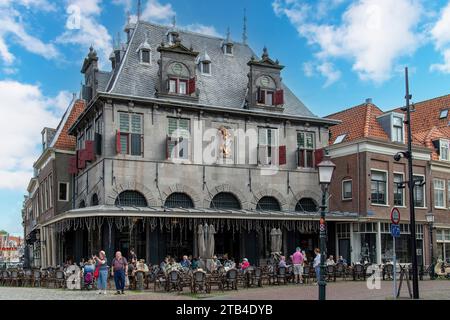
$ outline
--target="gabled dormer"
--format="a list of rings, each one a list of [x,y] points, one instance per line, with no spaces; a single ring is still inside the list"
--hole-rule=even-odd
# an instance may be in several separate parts
[[[227,32],[227,36],[225,40],[222,43],[222,50],[225,55],[229,56],[233,56],[233,52],[234,44],[232,40],[231,39],[230,29],[228,28]]]
[[[146,35],[144,42],[140,44],[136,52],[138,54],[139,62],[142,64],[147,65],[151,65],[152,51],[152,49],[148,41],[148,36]]]
[[[404,114],[395,112],[390,112],[377,117],[378,122],[379,122],[383,129],[390,138],[391,142],[401,143],[405,143],[405,125],[404,127],[405,116]],[[371,99],[367,99],[365,103],[372,103]]]
[[[442,161],[450,161],[450,140],[442,138],[438,138],[440,139],[436,139],[432,140],[433,146],[434,146],[436,151],[439,156],[439,160]]]
[[[99,70],[98,67],[98,57],[96,52],[91,45],[90,50],[87,56],[84,61],[81,71],[81,73],[85,75],[85,81],[82,90],[82,98],[88,103],[93,98],[96,93],[98,84],[97,75]]]
[[[265,46],[260,60],[254,57],[252,57],[248,64],[250,71],[248,75],[249,80],[248,85],[247,108],[251,109],[253,108],[270,110],[275,111],[283,111],[284,99],[284,91],[282,87],[281,70],[285,67],[279,64],[278,60],[274,61],[270,58],[266,47]]]
[[[197,59],[198,71],[203,75],[209,76],[210,74],[211,76],[211,68],[212,62],[211,64],[211,59],[206,49],[197,57]]]
[[[186,100],[198,101],[198,90],[196,90],[196,59],[199,53],[194,51],[192,47],[188,48],[183,45],[178,34],[173,40],[175,42],[171,45],[166,45],[163,43],[156,49],[160,52],[159,69],[159,83],[156,88],[158,97],[175,97]]]

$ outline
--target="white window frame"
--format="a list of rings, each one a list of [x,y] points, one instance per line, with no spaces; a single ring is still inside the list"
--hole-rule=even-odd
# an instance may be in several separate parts
[[[67,182],[58,182],[58,201],[64,202],[68,202],[69,200],[69,183]],[[61,199],[60,196],[60,186],[63,184],[67,185],[66,186],[66,200]]]
[[[341,186],[342,194],[342,200],[345,201],[352,200],[353,192],[353,184],[352,179],[345,179],[343,180],[342,181],[342,188]],[[344,184],[348,182],[350,182],[351,190],[351,197],[346,199],[345,194]]]
[[[404,125],[404,118],[402,115],[398,114],[393,114],[392,117],[391,136],[391,140],[394,142],[404,143],[405,142]],[[395,118],[399,118],[401,121],[402,126],[401,127],[401,141],[397,140],[394,139],[394,130],[398,128],[400,128],[394,124],[394,120]]]
[[[223,51],[225,55],[229,56],[233,56],[234,50],[233,46],[231,45],[224,44],[223,47]],[[231,53],[229,53],[227,52],[228,46],[231,50]]]
[[[423,188],[423,198],[424,200],[423,207],[419,207],[415,206],[415,208],[421,209],[425,209],[427,208],[426,197],[426,185],[424,185]],[[415,175],[416,176],[424,178],[423,179],[423,181],[427,181],[425,179],[425,175],[423,174],[417,174],[413,173],[413,179]]]
[[[445,139],[440,139],[439,144],[439,159],[442,161],[450,161],[450,141]],[[445,146],[446,146],[447,150],[447,159],[443,158],[442,157],[442,147]]]
[[[434,207],[437,209],[447,209],[446,204],[446,180],[444,179],[437,178],[433,179],[433,189],[434,203]],[[438,206],[437,204],[437,200],[436,193],[437,190],[442,192],[443,197],[443,201],[442,206]],[[437,189],[436,186],[436,182],[442,182],[442,184],[443,188]]]
[[[440,120],[442,119],[446,119],[448,116],[449,109],[442,109],[440,112],[439,118]],[[445,113],[445,116],[442,115]]]
[[[336,138],[333,144],[337,144],[342,143],[345,138],[346,138],[347,134],[342,134],[337,137]]]
[[[406,188],[403,188],[402,190],[403,204],[402,206],[398,206],[394,204],[394,201],[393,204],[393,206],[395,206],[399,208],[406,208],[406,196],[405,192]],[[393,175],[394,175],[402,175],[402,180],[404,183],[405,179],[405,173],[403,172],[395,172],[394,170]],[[393,187],[395,182],[394,176],[393,177]],[[393,201],[395,200],[395,197],[393,197]]]
[[[384,173],[386,176],[386,188],[385,192],[386,202],[385,204],[377,204],[372,202],[372,197],[369,198],[371,198],[370,203],[373,206],[389,207],[389,172],[386,170],[376,169],[372,169],[371,167],[370,172],[371,174],[370,179],[371,177],[370,185],[369,194],[372,195],[371,191],[372,171]]]
[[[140,59],[140,63],[144,65],[148,65],[151,66],[152,58],[152,51],[148,49],[140,49],[139,52]],[[143,59],[143,52],[146,51],[149,53],[149,62],[145,62]]]
[[[207,76],[211,76],[212,73],[211,70],[212,65],[211,62],[205,63],[207,62],[201,61],[200,64],[201,74]],[[209,72],[205,72],[204,70],[204,66],[205,64],[209,65]]]

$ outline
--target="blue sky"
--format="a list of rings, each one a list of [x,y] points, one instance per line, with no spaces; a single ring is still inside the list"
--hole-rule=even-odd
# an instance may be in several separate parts
[[[384,110],[403,105],[404,89],[403,67],[409,66],[413,101],[419,101],[450,93],[450,0],[427,0],[252,0],[209,1],[205,0],[142,0],[142,16],[144,20],[168,25],[175,14],[178,27],[217,36],[224,36],[229,26],[233,40],[241,41],[244,7],[248,18],[248,42],[258,55],[266,44],[272,58],[277,58],[284,65],[283,80],[316,115],[323,116],[363,102],[366,98],[370,98]],[[108,57],[112,46],[112,37],[122,30],[126,20],[126,12],[130,11],[134,20],[137,0],[69,0],[61,1],[39,0],[0,0],[0,109],[9,117],[2,117],[0,124],[6,134],[0,145],[0,228],[18,234],[22,233],[20,211],[27,184],[32,174],[32,165],[39,153],[40,131],[45,126],[56,126],[71,97],[71,93],[79,91],[81,79],[80,68],[91,43],[99,53],[102,68],[109,69]]]

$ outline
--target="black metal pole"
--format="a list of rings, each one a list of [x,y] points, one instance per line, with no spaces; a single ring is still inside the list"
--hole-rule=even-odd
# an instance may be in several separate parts
[[[430,240],[430,265],[433,266],[434,262],[433,244],[433,223],[431,223],[429,224]]]
[[[322,187],[322,203],[321,208],[320,231],[320,252],[321,256],[320,265],[320,277],[318,285],[319,285],[319,300],[326,300],[326,289],[325,272],[326,266],[325,268],[326,242],[326,236],[327,238],[326,229],[326,222],[325,218],[326,214],[326,203],[327,185],[323,184]]]
[[[409,92],[408,68],[406,66],[405,70],[406,92],[406,97],[405,95],[406,103],[407,122],[408,130],[408,160],[409,182],[408,181],[409,189],[410,220],[410,232],[412,267],[413,275],[412,279],[413,285],[413,299],[419,299],[418,272],[418,266],[416,244],[416,227],[415,218],[414,195],[414,191],[415,183],[413,175],[412,143],[411,124],[410,104],[410,100],[412,97]]]

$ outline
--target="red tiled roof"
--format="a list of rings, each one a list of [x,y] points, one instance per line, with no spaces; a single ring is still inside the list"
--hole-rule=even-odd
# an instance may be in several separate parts
[[[70,136],[68,133],[69,128],[73,125],[85,108],[85,104],[84,100],[79,99],[74,102],[73,107],[67,111],[71,113],[69,114],[65,123],[59,125],[63,125],[62,129],[54,144],[54,148],[62,150],[66,150],[71,151],[75,150],[76,146],[76,139],[74,136]]]
[[[413,133],[413,141],[426,147],[433,150],[432,155],[431,153],[432,160],[439,160],[439,155],[433,144],[433,141],[441,138],[446,139],[450,139],[450,127],[446,126],[447,127],[437,127],[435,126],[430,129],[424,131],[418,132]]]
[[[331,135],[330,144],[333,144],[336,138],[341,135],[346,134],[346,136],[343,142],[355,140],[366,137],[377,138],[383,140],[389,141],[389,137],[378,122],[377,117],[385,113],[372,103],[364,103],[364,104],[353,107],[325,117],[325,118],[340,120],[343,122],[330,128]]]

